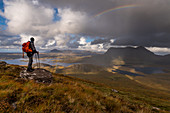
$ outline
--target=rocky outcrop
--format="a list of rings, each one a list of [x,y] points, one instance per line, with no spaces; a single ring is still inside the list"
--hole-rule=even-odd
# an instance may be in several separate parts
[[[0,67],[3,67],[7,65],[7,63],[3,61],[0,61]]]
[[[52,74],[48,71],[47,70],[38,68],[39,69],[36,69],[32,72],[27,72],[27,70],[25,69],[20,72],[20,77],[28,80],[35,80],[37,82],[48,83],[52,83],[53,79]]]

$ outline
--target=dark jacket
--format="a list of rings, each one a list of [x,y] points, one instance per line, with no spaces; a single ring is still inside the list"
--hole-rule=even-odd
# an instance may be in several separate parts
[[[37,53],[36,49],[33,42],[31,40],[30,43],[29,48],[31,48],[33,52],[33,53]]]

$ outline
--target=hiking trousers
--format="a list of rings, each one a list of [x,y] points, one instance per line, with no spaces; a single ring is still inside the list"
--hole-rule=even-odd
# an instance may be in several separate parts
[[[29,56],[28,68],[27,67],[28,70],[32,69],[33,57],[33,53],[29,52],[30,53],[27,53],[28,58]]]

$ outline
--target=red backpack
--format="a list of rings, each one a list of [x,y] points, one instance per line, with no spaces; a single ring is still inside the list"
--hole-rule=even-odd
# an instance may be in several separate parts
[[[24,59],[24,52],[28,53],[26,52],[32,52],[32,49],[29,48],[30,42],[30,41],[27,42],[22,44],[23,57]]]

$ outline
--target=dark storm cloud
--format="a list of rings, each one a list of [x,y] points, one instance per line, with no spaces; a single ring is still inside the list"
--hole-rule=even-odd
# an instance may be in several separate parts
[[[109,38],[105,38],[103,39],[97,39],[91,42],[91,44],[99,44],[106,43],[110,43],[110,39]]]
[[[12,46],[10,45],[15,46],[20,46],[18,47],[22,46],[16,42],[19,40],[19,37],[12,35],[7,34],[9,33],[0,33],[0,44],[1,48],[3,46]]]
[[[111,44],[113,45],[128,45],[141,46],[152,47],[150,46],[155,47],[170,47],[170,34],[165,33],[162,33],[158,34],[148,34],[139,36],[135,35],[137,36],[125,37],[117,38],[114,43]]]
[[[86,12],[90,16],[98,14],[100,12],[119,6],[127,5],[132,4],[136,4],[140,6],[140,7],[135,8],[131,8],[114,11],[95,18],[91,21],[89,23],[84,29],[83,33],[88,34],[86,35],[100,36],[104,36],[107,38],[103,39],[98,39],[92,42],[93,43],[95,44],[104,41],[102,42],[107,42],[111,39],[110,37],[112,36],[116,38],[114,45],[132,45],[151,46],[170,47],[170,6],[170,1],[168,0],[113,0],[92,0],[94,1],[88,0],[52,0],[44,1],[46,0],[41,0],[43,4],[44,3],[52,4],[54,8],[55,7],[62,8],[68,7],[76,11],[82,11]]]

